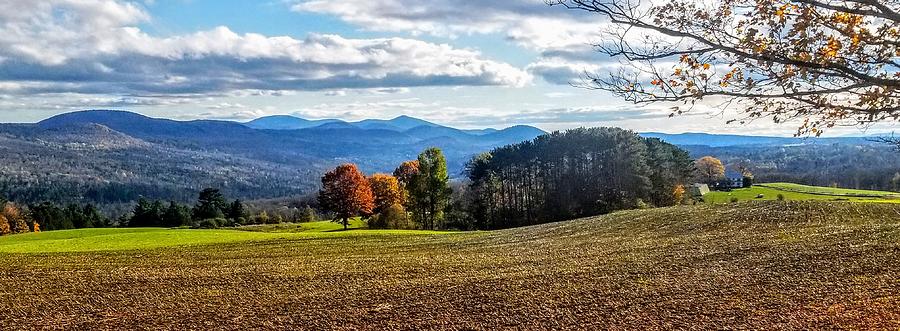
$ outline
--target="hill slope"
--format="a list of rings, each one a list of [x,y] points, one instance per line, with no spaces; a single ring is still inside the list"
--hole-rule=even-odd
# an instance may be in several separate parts
[[[310,127],[294,130],[255,129],[241,123],[209,120],[181,121],[154,118],[123,111],[83,111],[59,115],[35,124],[0,124],[0,195],[22,203],[53,202],[91,202],[103,204],[127,203],[141,197],[188,202],[203,187],[219,187],[230,197],[246,199],[282,197],[314,192],[321,174],[328,168],[347,162],[357,163],[364,172],[390,172],[403,161],[415,158],[423,149],[435,146],[444,149],[451,176],[459,176],[465,163],[471,156],[498,146],[533,138],[544,132],[533,128],[513,128],[482,135],[466,133],[409,117],[400,117],[387,121],[372,120],[355,124],[337,121],[309,122]],[[407,134],[389,127],[404,128],[415,124],[418,135]],[[448,130],[458,134],[450,137],[439,133]],[[295,119],[271,118],[274,123]]]
[[[0,281],[18,284],[7,289],[7,300],[0,300],[0,324],[28,329],[49,325],[71,325],[97,329],[166,328],[300,328],[384,329],[399,325],[413,329],[445,328],[480,329],[501,327],[513,329],[637,329],[660,328],[691,329],[892,329],[900,325],[900,274],[900,206],[840,203],[769,202],[718,206],[703,205],[621,212],[605,216],[494,232],[443,234],[354,231],[251,242],[130,251],[21,254],[0,254]]]
[[[729,203],[733,200],[741,201],[762,200],[776,200],[780,197],[785,200],[798,201],[818,200],[835,201],[848,201],[864,203],[893,203],[900,204],[900,193],[883,191],[856,190],[802,185],[787,183],[759,183],[749,188],[736,189],[729,191],[714,191],[707,194],[703,197],[704,202],[715,204]]]

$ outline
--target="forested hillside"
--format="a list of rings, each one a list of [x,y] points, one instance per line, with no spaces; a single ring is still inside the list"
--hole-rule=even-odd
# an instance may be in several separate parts
[[[419,152],[430,147],[441,147],[446,157],[451,178],[462,178],[465,163],[473,156],[497,147],[533,139],[545,132],[526,125],[501,130],[460,130],[406,117],[349,123],[337,121],[302,122],[312,126],[290,130],[290,124],[303,119],[291,118],[287,124],[271,118],[261,123],[280,129],[255,129],[241,123],[222,121],[179,121],[156,119],[122,111],[86,111],[65,114],[34,124],[0,124],[0,193],[8,199],[28,204],[49,201],[56,203],[95,203],[106,211],[125,211],[139,197],[190,202],[203,187],[218,187],[225,195],[246,200],[304,195],[314,193],[325,170],[346,162],[356,163],[366,173],[388,172],[401,162],[415,158]],[[784,181],[804,184],[895,191],[900,189],[900,155],[889,148],[857,138],[848,139],[799,141],[788,138],[764,138],[709,135],[698,137],[687,135],[659,135],[662,139],[678,142],[701,142],[718,147],[682,145],[695,158],[706,155],[719,156],[732,170],[739,163],[748,164],[758,181]]]
[[[271,198],[313,193],[325,169],[344,162],[354,162],[367,172],[390,171],[396,164],[414,157],[423,149],[433,146],[441,147],[446,153],[451,174],[459,176],[465,163],[471,156],[494,147],[533,138],[544,132],[530,127],[517,127],[484,134],[469,133],[446,127],[417,127],[404,131],[388,130],[385,122],[367,122],[373,129],[353,127],[315,127],[299,130],[264,130],[250,128],[240,123],[223,121],[178,121],[151,118],[133,113],[117,111],[87,111],[60,115],[36,124],[0,124],[0,196],[22,203],[56,202],[91,202],[106,206],[131,203],[139,197],[187,202],[194,198],[199,190],[208,187],[220,188],[227,196],[244,199]]]

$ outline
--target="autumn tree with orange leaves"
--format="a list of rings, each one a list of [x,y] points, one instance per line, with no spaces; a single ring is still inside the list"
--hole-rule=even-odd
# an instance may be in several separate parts
[[[415,177],[420,173],[419,167],[420,167],[418,159],[404,162],[394,170],[393,175],[397,179],[404,196],[404,202],[403,207],[407,210],[413,209],[413,206],[411,206],[412,198],[410,191],[410,187]]]
[[[695,166],[699,177],[706,183],[711,184],[724,177],[725,175],[725,168],[722,162],[717,158],[710,156],[705,156],[695,161]]]
[[[393,176],[397,178],[400,185],[404,188],[409,185],[413,179],[419,172],[419,160],[412,160],[410,161],[405,161],[393,171]]]
[[[6,202],[0,209],[0,235],[7,234],[13,234],[30,232],[32,230],[27,221],[24,214],[22,212],[16,205],[10,202]]]
[[[636,0],[544,0],[551,4],[597,14],[599,21],[610,23],[603,42],[593,45],[600,52],[625,64],[611,73],[588,73],[582,86],[607,91],[636,104],[659,103],[672,105],[673,115],[688,111],[700,101],[721,109],[741,109],[744,113],[730,120],[743,123],[758,118],[772,118],[775,122],[798,121],[797,135],[818,135],[835,125],[864,125],[876,121],[900,121],[900,0],[719,0],[705,1],[683,0],[658,1]]]
[[[11,233],[11,229],[8,221],[4,215],[0,214],[0,236],[5,235],[7,235]]]
[[[404,191],[401,187],[397,178],[388,174],[373,174],[369,179],[369,184],[374,195],[374,207],[373,211],[376,213],[381,213],[385,211],[393,205],[402,205],[405,201],[405,195]]]
[[[318,198],[321,205],[336,214],[335,222],[340,222],[346,231],[350,217],[371,215],[374,208],[374,196],[368,180],[359,170],[356,165],[347,163],[339,166],[333,170],[326,173],[322,178],[322,188],[319,192]]]

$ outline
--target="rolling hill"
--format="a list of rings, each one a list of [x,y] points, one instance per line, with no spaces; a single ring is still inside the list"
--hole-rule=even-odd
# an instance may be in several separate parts
[[[721,206],[703,205],[619,212],[603,216],[501,231],[438,233],[410,231],[359,230],[312,233],[251,233],[223,230],[92,229],[0,237],[0,282],[11,284],[0,303],[0,324],[37,330],[50,325],[89,329],[204,329],[213,326],[223,329],[392,329],[399,325],[411,329],[491,329],[499,327],[512,329],[895,329],[900,318],[900,258],[900,205],[811,202],[756,202]]]
[[[336,119],[331,119],[309,120],[298,117],[287,115],[274,115],[260,118],[244,123],[245,126],[257,129],[280,130],[294,130],[310,128],[324,125],[333,124],[339,125],[343,127],[351,127],[370,130],[375,129],[395,131],[403,131],[422,126],[429,127],[441,127],[440,125],[408,116],[399,116],[395,118],[387,120],[375,119],[368,119],[355,122],[348,122]]]
[[[353,123],[337,121],[321,121],[302,129],[260,129],[243,123],[209,120],[181,121],[153,118],[130,112],[101,110],[76,112],[59,115],[34,124],[0,124],[0,194],[23,203],[32,203],[46,200],[58,202],[94,202],[104,204],[126,204],[142,196],[153,199],[171,199],[187,202],[203,187],[219,187],[230,197],[248,199],[280,197],[307,194],[315,191],[321,174],[327,169],[343,162],[355,162],[366,172],[390,172],[402,161],[412,159],[424,149],[434,146],[444,149],[451,175],[459,177],[465,163],[471,156],[498,146],[533,138],[545,132],[532,127],[518,127],[488,132],[469,133],[409,117],[401,117],[390,120],[370,120]],[[270,124],[286,118],[269,118]]]
[[[391,171],[400,162],[414,158],[423,149],[434,146],[444,149],[452,178],[461,176],[465,163],[471,156],[499,146],[531,139],[546,132],[530,126],[516,126],[504,129],[460,130],[405,116],[387,120],[367,120],[356,122],[333,120],[310,121],[288,116],[269,117],[247,123],[208,120],[182,121],[154,118],[123,111],[83,111],[59,115],[34,124],[0,124],[0,195],[24,203],[47,202],[91,202],[124,208],[139,197],[187,202],[203,187],[219,187],[231,198],[258,199],[303,195],[315,192],[321,174],[327,169],[343,162],[355,162],[367,173]],[[800,143],[793,138],[704,135],[656,135],[663,139],[679,143],[695,157],[706,155],[718,156],[729,165],[742,160],[752,161],[754,174],[762,181],[785,181],[824,186],[836,184],[841,187],[892,190],[891,181],[900,163],[900,153],[890,153],[887,148],[870,143],[861,138],[838,138],[832,143]]]
[[[297,117],[286,115],[274,115],[272,116],[262,117],[243,124],[246,126],[256,129],[287,130],[291,130],[302,129],[319,126],[324,124],[342,121],[334,119],[314,120],[309,120]]]

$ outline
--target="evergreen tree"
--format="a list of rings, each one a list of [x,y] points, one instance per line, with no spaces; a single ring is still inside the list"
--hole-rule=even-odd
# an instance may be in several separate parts
[[[133,211],[133,215],[130,220],[128,226],[133,227],[154,227],[163,226],[162,217],[163,204],[159,201],[150,202],[144,198],[140,198]]]
[[[74,229],[75,227],[71,219],[64,210],[48,202],[44,202],[36,205],[31,205],[29,208],[32,221],[40,223],[43,230],[57,230]]]
[[[191,224],[191,210],[186,206],[177,203],[171,200],[162,215],[162,225],[166,227],[172,227],[187,226]]]
[[[595,215],[647,205],[670,205],[674,203],[673,194],[677,185],[686,183],[693,170],[693,163],[685,151],[656,139],[645,139],[630,131],[614,128],[580,128],[562,132],[556,132],[517,144],[500,147],[475,157],[467,164],[466,171],[471,182],[466,198],[474,199],[461,205],[475,220],[474,227],[486,229],[521,226]],[[454,224],[467,216],[463,214],[455,217]]]
[[[229,206],[227,210],[226,217],[232,221],[236,221],[240,219],[246,219],[247,213],[242,202],[238,199],[233,201]]]
[[[208,188],[201,191],[196,204],[193,209],[192,214],[194,220],[214,219],[223,218],[225,217],[225,212],[228,208],[228,205],[224,197],[218,189]]]

